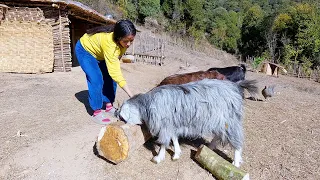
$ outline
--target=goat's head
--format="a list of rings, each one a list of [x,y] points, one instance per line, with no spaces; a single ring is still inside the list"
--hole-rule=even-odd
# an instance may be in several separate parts
[[[125,101],[117,113],[118,118],[119,118],[124,121],[130,124],[142,124],[141,116],[139,111],[138,107],[137,107],[133,105],[129,103],[131,102]]]

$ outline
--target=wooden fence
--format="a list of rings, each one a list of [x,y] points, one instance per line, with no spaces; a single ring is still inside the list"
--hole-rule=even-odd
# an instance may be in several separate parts
[[[135,61],[138,62],[146,63],[156,65],[162,65],[165,58],[165,45],[166,43],[164,39],[157,37],[153,35],[149,32],[141,32],[136,34],[135,40],[132,46],[128,49],[126,54],[130,54],[135,56]]]
[[[303,63],[289,63],[291,64],[287,65],[284,67],[287,72],[285,75],[293,77],[302,78],[306,78],[310,80],[313,80],[317,82],[320,82],[320,66],[318,66],[312,69],[310,68],[305,68]],[[248,57],[250,56],[246,57],[246,61],[245,62],[255,69],[257,70],[261,68],[263,62],[260,62],[262,63],[257,66],[259,67],[254,67],[254,65],[255,57]]]
[[[162,65],[165,58],[165,47],[170,46],[180,47],[184,49],[188,49],[213,55],[217,58],[225,58],[226,54],[224,51],[216,49],[213,53],[212,48],[208,49],[204,45],[200,46],[191,41],[186,41],[179,38],[175,38],[168,36],[162,35],[157,37],[150,32],[139,32],[136,36],[134,43],[127,51],[127,54],[135,55],[135,61],[145,63],[156,65]],[[303,68],[303,64],[295,64],[293,63],[285,67],[287,71],[287,75],[300,78],[307,78],[311,80],[315,80],[316,82],[320,82],[320,66],[313,69],[307,69]],[[254,57],[247,57],[246,60],[247,63],[253,65]]]
[[[228,54],[224,51],[216,49],[213,49],[211,45],[207,42],[209,44],[203,44],[206,42],[202,42],[201,46],[197,44],[192,41],[187,41],[180,38],[173,37],[166,35],[155,35],[148,31],[144,31],[137,33],[133,45],[128,49],[126,54],[135,55],[135,61],[145,63],[156,65],[162,65],[166,56],[166,48],[174,47],[178,47],[183,49],[200,52],[214,57],[218,59],[235,58],[233,55]]]
[[[320,66],[318,66],[313,69],[308,68],[304,68],[303,64],[301,63],[292,63],[288,65],[287,64],[287,68],[286,66],[288,73],[286,74],[293,77],[302,78],[308,78],[309,80],[313,80],[317,82],[320,82]]]

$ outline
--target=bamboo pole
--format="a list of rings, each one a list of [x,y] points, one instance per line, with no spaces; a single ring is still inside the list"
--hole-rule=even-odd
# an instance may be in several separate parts
[[[202,145],[198,150],[195,156],[195,159],[200,163],[214,175],[217,179],[222,180],[249,180],[249,174],[242,170],[236,167],[221,157],[206,146]]]
[[[108,24],[104,22],[100,22],[92,20],[88,18],[84,18],[73,14],[71,15],[77,19],[79,19],[87,21],[94,24],[104,25]],[[112,20],[108,21],[114,24],[116,22],[114,21],[110,21]]]
[[[62,24],[61,15],[61,11],[59,7],[59,28],[60,42],[60,46],[62,58],[61,59],[63,68],[63,72],[65,72],[64,55],[62,54],[64,54],[63,45],[62,30]]]

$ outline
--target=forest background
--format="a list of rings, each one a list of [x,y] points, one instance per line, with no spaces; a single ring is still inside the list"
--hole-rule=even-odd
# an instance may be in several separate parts
[[[317,0],[77,0],[80,2],[89,6],[103,14],[112,15],[115,19],[126,18],[130,19],[136,23],[144,24],[145,22],[150,21],[164,32],[168,33],[172,36],[179,37],[195,44],[201,47],[203,41],[207,41],[214,46],[237,56],[243,61],[249,59],[253,59],[253,65],[258,66],[261,62],[265,60],[283,65],[288,68],[292,67],[292,63],[301,65],[306,73],[311,69],[319,69],[320,65],[320,2]]]

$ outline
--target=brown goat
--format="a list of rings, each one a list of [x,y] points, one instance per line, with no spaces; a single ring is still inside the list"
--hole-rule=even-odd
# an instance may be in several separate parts
[[[161,83],[157,86],[160,86],[168,84],[183,84],[187,83],[201,80],[206,78],[209,79],[215,79],[224,80],[227,78],[223,75],[216,71],[198,71],[196,72],[187,73],[181,74],[177,74],[166,77],[163,81],[162,79]]]

